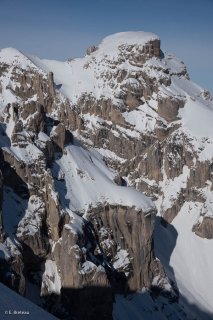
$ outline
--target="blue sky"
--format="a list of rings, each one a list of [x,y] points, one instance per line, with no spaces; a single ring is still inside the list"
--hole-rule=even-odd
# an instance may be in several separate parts
[[[109,34],[122,31],[137,30],[150,31],[158,34],[162,41],[162,49],[174,53],[186,63],[190,75],[193,80],[213,92],[213,0],[130,0],[93,0],[89,1],[83,0],[0,0],[0,48],[11,46],[23,51],[47,58],[64,60],[70,57],[82,56],[89,45],[99,43],[103,37]]]

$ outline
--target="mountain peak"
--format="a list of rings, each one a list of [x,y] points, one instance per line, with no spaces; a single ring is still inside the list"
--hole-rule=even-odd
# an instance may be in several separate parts
[[[11,47],[6,48],[0,49],[0,63],[4,63],[12,66],[16,66],[23,69],[36,68],[36,67],[28,57],[23,53],[15,48]]]
[[[109,50],[111,46],[117,47],[124,44],[131,45],[138,45],[142,46],[147,43],[151,41],[158,40],[160,40],[159,36],[153,33],[140,31],[129,31],[127,32],[123,32],[112,34],[106,37],[102,40],[101,45],[105,47]]]
[[[158,45],[159,50],[160,48],[160,39],[156,34],[147,32],[139,31],[131,31],[127,32],[122,32],[113,34],[108,36],[103,39],[101,43],[98,47],[98,54],[110,57],[114,57],[118,55],[122,50],[120,49],[129,48],[127,49],[131,51],[131,49],[136,48],[142,50],[149,43],[157,43]]]

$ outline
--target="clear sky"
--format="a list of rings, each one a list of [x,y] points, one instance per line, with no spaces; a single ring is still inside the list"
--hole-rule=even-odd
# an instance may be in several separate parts
[[[70,57],[82,56],[89,45],[99,43],[104,36],[117,32],[139,30],[153,32],[159,35],[162,41],[162,49],[174,53],[186,63],[191,79],[213,92],[213,0],[98,0],[0,0],[0,48],[11,46],[24,52],[52,59],[64,60]]]

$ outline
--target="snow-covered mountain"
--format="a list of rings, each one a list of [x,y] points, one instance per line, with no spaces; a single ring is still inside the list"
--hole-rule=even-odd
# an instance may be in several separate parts
[[[98,46],[90,46],[84,58],[71,60],[65,62],[46,60],[24,54],[12,48],[2,49],[0,53],[0,166],[1,170],[0,221],[0,257],[1,261],[0,280],[7,285],[45,308],[61,319],[97,319],[97,315],[102,319],[211,319],[213,315],[212,299],[213,289],[212,255],[213,251],[213,103],[210,94],[190,80],[184,63],[172,55],[161,51],[159,38],[155,34],[140,32],[126,32],[109,36]]]

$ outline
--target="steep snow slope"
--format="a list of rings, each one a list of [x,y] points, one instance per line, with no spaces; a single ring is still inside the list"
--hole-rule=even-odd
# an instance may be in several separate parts
[[[56,179],[56,189],[59,193],[62,204],[65,200],[64,207],[68,206],[70,210],[83,212],[91,206],[95,206],[99,203],[108,203],[113,205],[117,204],[130,207],[135,206],[138,210],[142,209],[145,214],[154,209],[153,201],[131,187],[126,187],[118,186],[113,180],[117,174],[112,171],[106,166],[98,152],[94,150],[87,151],[79,145],[71,145],[66,147],[66,151],[64,155],[57,160],[53,167],[53,175]]]
[[[0,63],[2,63],[10,65],[12,67],[19,67],[23,69],[29,70],[36,69],[38,72],[38,68],[36,66],[26,55],[14,48],[6,48],[4,49],[0,49]]]
[[[200,208],[202,205],[197,202],[185,202],[181,210],[170,226],[166,228],[164,227],[158,222],[155,230],[154,241],[155,239],[155,252],[157,256],[163,263],[166,269],[168,275],[176,281],[182,297],[183,297],[187,300],[188,304],[195,305],[202,310],[205,310],[212,314],[213,279],[212,267],[213,259],[213,240],[205,239],[200,238],[192,232],[192,228],[199,217]],[[195,307],[195,316],[199,315],[198,311]],[[183,298],[180,300],[184,303]],[[209,314],[209,320],[211,317]]]
[[[13,319],[21,320],[24,319],[36,320],[39,319],[50,320],[54,320],[58,319],[56,318],[50,314],[23,297],[19,295],[7,287],[0,283],[0,295],[1,293],[0,302],[0,320]]]
[[[125,299],[123,295],[117,295],[114,305],[113,312],[113,320],[127,320],[131,319],[138,320],[164,320],[168,319],[173,320],[180,320],[184,319],[191,320],[197,319],[192,316],[187,315],[180,307],[177,303],[168,304],[165,298],[161,297],[157,299],[153,299],[147,291],[143,289],[143,291],[132,295],[128,295]]]

